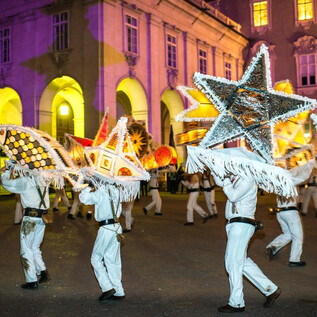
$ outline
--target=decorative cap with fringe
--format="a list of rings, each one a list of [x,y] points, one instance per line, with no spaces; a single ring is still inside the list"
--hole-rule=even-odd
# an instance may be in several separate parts
[[[31,128],[8,124],[9,125],[0,125],[0,144],[8,157],[12,160],[16,162],[16,164],[8,163],[8,168],[20,174],[25,175],[26,172],[34,176],[39,183],[46,185],[52,182],[56,188],[62,188],[64,184],[63,176],[64,178],[69,173],[77,173],[78,171],[74,163],[62,145],[45,132]]]

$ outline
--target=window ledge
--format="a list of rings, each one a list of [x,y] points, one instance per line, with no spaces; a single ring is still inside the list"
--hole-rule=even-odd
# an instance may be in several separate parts
[[[269,28],[269,26],[267,25],[263,25],[265,26],[253,26],[251,27],[251,31],[254,33],[258,33],[259,35],[263,35]]]
[[[309,29],[315,21],[314,19],[309,19],[311,20],[297,20],[296,22],[296,26],[298,27],[300,26],[304,28],[305,29]]]

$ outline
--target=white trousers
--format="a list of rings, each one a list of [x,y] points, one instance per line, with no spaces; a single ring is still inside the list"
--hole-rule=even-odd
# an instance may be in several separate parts
[[[317,212],[317,187],[315,186],[308,186],[308,187],[304,189],[303,202],[303,206],[302,213],[307,215],[309,203],[311,198],[313,199],[315,209]]]
[[[290,254],[289,261],[294,262],[299,262],[301,257],[302,252],[303,240],[303,232],[301,220],[297,210],[291,210],[289,211],[284,211],[277,213],[277,219],[280,224],[283,233],[277,237],[270,243],[266,247],[273,247],[273,254],[276,254],[279,250],[292,241],[291,251]]]
[[[70,210],[69,214],[74,215],[76,213],[78,205],[79,206],[79,210],[82,214],[84,210],[84,204],[81,203],[79,199],[79,196],[80,192],[74,191],[74,200]]]
[[[21,246],[20,253],[25,276],[28,283],[33,282],[37,282],[37,276],[42,271],[46,270],[46,267],[42,258],[42,253],[40,249],[40,246],[43,240],[44,235],[45,231],[45,225],[42,218],[38,218],[26,216],[24,216],[22,222],[20,234],[20,242]]]
[[[102,292],[105,292],[113,288],[114,288],[116,292],[114,295],[119,296],[124,296],[124,292],[121,281],[122,275],[121,266],[120,243],[117,239],[115,231],[118,229],[118,233],[122,233],[121,225],[117,224],[111,225],[106,225],[99,228],[93,249],[91,259],[91,263],[94,269],[95,275],[102,290]]]
[[[133,224],[134,220],[134,218],[132,216],[132,210],[134,203],[134,199],[133,201],[127,202],[123,202],[122,205],[122,213],[125,218],[125,225],[126,229],[131,230],[131,225]]]
[[[270,295],[277,290],[277,286],[267,278],[255,263],[249,258],[247,258],[247,252],[248,244],[255,231],[255,227],[253,225],[242,223],[234,223],[226,225],[227,239],[227,244],[225,256],[225,261],[226,269],[229,275],[230,292],[229,305],[233,307],[244,307],[245,305],[243,291],[243,275],[251,282],[266,296]]]
[[[206,212],[203,209],[203,208],[198,205],[197,200],[199,196],[199,191],[195,192],[193,192],[189,193],[188,201],[187,206],[187,222],[194,222],[193,218],[193,214],[194,210],[198,213],[204,218],[208,216]]]
[[[205,200],[206,202],[207,208],[211,216],[212,215],[217,214],[217,208],[215,202],[215,191],[213,190],[209,191],[211,192],[204,191]]]
[[[53,206],[53,208],[57,208],[59,201],[60,196],[65,206],[68,208],[71,206],[70,204],[64,188],[60,189],[57,189],[56,192],[54,201]]]
[[[150,192],[152,196],[152,202],[145,207],[145,209],[149,211],[151,209],[155,206],[155,213],[161,213],[161,210],[162,202],[161,198],[159,194],[159,190],[157,189],[151,189]]]

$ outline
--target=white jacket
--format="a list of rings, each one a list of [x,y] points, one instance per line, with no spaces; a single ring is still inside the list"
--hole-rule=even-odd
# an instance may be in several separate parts
[[[122,210],[121,203],[119,203],[119,190],[115,186],[111,185],[103,185],[93,192],[91,192],[91,188],[89,187],[86,188],[80,193],[79,198],[82,203],[86,205],[95,205],[95,212],[94,214],[96,221],[100,222],[106,219],[113,219],[112,207],[118,219],[119,218]]]
[[[6,170],[1,176],[2,186],[7,190],[13,193],[20,194],[21,196],[21,202],[24,209],[28,207],[32,208],[47,209],[50,207],[49,195],[48,190],[48,186],[46,186],[46,193],[44,197],[45,207],[41,204],[41,200],[40,195],[38,191],[36,182],[32,176],[22,176],[18,178],[14,179],[10,179],[10,171]],[[42,194],[45,188],[44,186],[38,185],[39,188]]]
[[[235,217],[245,217],[249,218],[254,219],[256,209],[257,197],[257,188],[256,184],[253,180],[249,179],[243,179],[237,176],[233,176],[231,179],[227,178],[223,181],[223,190],[226,195],[228,199],[226,203],[225,212],[225,216],[228,220]]]

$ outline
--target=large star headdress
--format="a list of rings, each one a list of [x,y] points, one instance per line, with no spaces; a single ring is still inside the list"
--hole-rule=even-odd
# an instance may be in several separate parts
[[[195,73],[194,78],[194,83],[211,101],[220,113],[215,122],[202,141],[199,146],[203,148],[207,148],[232,140],[245,138],[253,149],[259,153],[268,163],[274,163],[272,158],[273,152],[273,129],[275,124],[279,121],[283,121],[303,111],[311,109],[315,107],[317,102],[316,100],[296,95],[289,95],[282,92],[275,91],[272,87],[269,64],[269,56],[267,47],[262,45],[257,55],[253,60],[242,77],[240,81],[231,81],[226,79]]]

